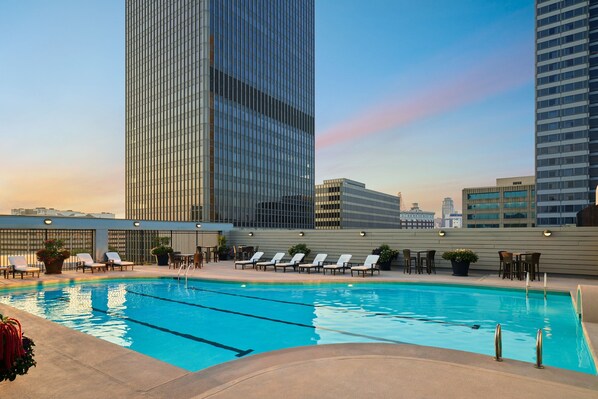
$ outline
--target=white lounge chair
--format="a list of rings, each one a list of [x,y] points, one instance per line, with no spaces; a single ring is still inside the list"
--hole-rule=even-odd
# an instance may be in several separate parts
[[[317,254],[312,263],[306,264],[299,264],[298,266],[298,270],[299,272],[307,270],[308,273],[311,273],[311,270],[314,269],[319,272],[319,269],[323,267],[323,264],[327,256],[327,254]]]
[[[296,253],[290,261],[285,263],[279,263],[274,266],[275,273],[276,272],[278,268],[282,268],[284,273],[285,271],[286,273],[286,268],[289,267],[293,267],[294,271],[296,268],[300,263],[303,259],[305,255],[302,253]]]
[[[353,277],[353,272],[356,271],[358,276],[361,272],[364,278],[366,272],[371,272],[372,277],[375,270],[380,274],[380,271],[376,264],[379,258],[379,255],[368,255],[365,260],[363,265],[360,265],[351,267],[351,274]]]
[[[275,254],[273,258],[270,261],[258,262],[254,266],[258,269],[263,268],[264,271],[266,271],[267,266],[274,266],[283,259],[283,258],[285,254],[284,252],[280,253],[280,252]]]
[[[134,263],[129,261],[122,261],[118,253],[114,252],[108,252],[107,251],[106,256],[108,260],[108,265],[112,267],[113,271],[116,266],[120,267],[121,271],[127,267],[130,266],[132,271],[134,267]]]
[[[81,268],[84,274],[86,269],[90,269],[93,275],[95,270],[100,270],[101,268],[105,272],[107,268],[106,264],[100,263],[95,262],[89,253],[78,253],[77,256],[79,260],[76,266],[76,271]]]
[[[23,279],[24,274],[30,274],[34,277],[36,272],[38,279],[40,274],[40,268],[36,267],[30,267],[27,262],[26,258],[23,256],[8,256],[9,263],[12,267],[12,273],[14,279],[16,273],[21,273],[21,279]]]
[[[352,256],[351,254],[344,254],[339,257],[338,261],[334,264],[324,265],[322,269],[325,275],[327,270],[333,272],[335,275],[337,270],[342,270],[344,275],[345,269],[349,267],[349,261],[351,260]]]
[[[264,254],[264,252],[255,252],[252,257],[248,260],[240,261],[235,261],[235,270],[237,267],[237,265],[240,265],[243,270],[245,266],[250,266],[255,269],[255,265]]]

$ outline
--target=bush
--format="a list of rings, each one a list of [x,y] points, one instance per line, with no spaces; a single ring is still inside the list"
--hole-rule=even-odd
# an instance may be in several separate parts
[[[307,258],[311,251],[306,245],[307,244],[297,244],[293,246],[288,250],[288,251],[291,256],[293,256],[297,253],[302,253],[306,256],[304,257]]]
[[[391,249],[387,244],[382,244],[382,245],[372,251],[372,254],[380,256],[378,262],[381,263],[386,263],[390,262],[396,258],[399,254],[399,252],[400,251]]]
[[[478,255],[470,249],[457,249],[450,251],[444,252],[442,256],[443,259],[448,260],[459,262],[465,262],[474,263],[478,261]]]
[[[167,255],[174,252],[173,248],[169,246],[170,242],[170,238],[168,237],[157,237],[153,240],[154,248],[151,249],[151,254],[157,256]]]

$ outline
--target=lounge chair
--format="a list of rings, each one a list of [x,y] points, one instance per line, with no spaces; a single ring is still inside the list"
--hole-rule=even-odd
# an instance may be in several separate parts
[[[40,268],[36,267],[30,267],[27,262],[24,256],[8,256],[8,260],[12,268],[13,279],[16,273],[21,273],[21,279],[23,279],[24,274],[31,274],[34,278],[36,272],[39,279],[40,272]]]
[[[103,269],[104,273],[106,271],[107,265],[103,263],[99,263],[95,262],[89,253],[78,253],[77,256],[79,260],[76,265],[76,271],[81,268],[84,274],[86,269],[90,269],[93,275],[95,269],[96,270]]]
[[[120,267],[121,271],[127,267],[130,266],[132,271],[134,267],[134,262],[125,261],[121,260],[121,259],[118,253],[114,252],[108,252],[107,251],[106,256],[108,260],[108,266],[112,267],[113,271],[116,266]]]
[[[280,253],[280,252],[275,254],[273,258],[270,261],[258,262],[254,266],[258,269],[263,268],[264,272],[266,270],[267,266],[274,266],[283,259],[283,258],[285,254],[284,252]]]
[[[276,273],[277,269],[282,268],[284,273],[285,272],[287,267],[291,267],[295,270],[300,263],[303,259],[305,255],[304,253],[296,253],[293,257],[289,262],[281,263],[274,265],[274,270]]]
[[[379,259],[379,255],[368,255],[365,260],[363,265],[355,266],[351,266],[351,274],[353,277],[353,272],[356,271],[358,276],[361,272],[364,278],[366,272],[371,272],[372,277],[375,270],[380,274],[380,269],[376,265]]]
[[[317,271],[323,267],[323,264],[327,256],[327,254],[317,254],[312,263],[306,264],[302,264],[298,265],[298,270],[300,274],[303,269],[304,272],[306,269],[309,274],[313,268]]]
[[[255,265],[264,254],[264,252],[255,252],[252,257],[248,260],[238,261],[235,262],[235,270],[237,267],[237,265],[240,265],[243,270],[245,266],[251,266],[251,268],[255,268]]]
[[[349,262],[351,259],[352,255],[348,254],[344,254],[339,257],[338,261],[334,264],[324,265],[322,269],[325,275],[327,270],[333,272],[335,275],[337,270],[342,270],[344,275],[345,269],[349,266]]]

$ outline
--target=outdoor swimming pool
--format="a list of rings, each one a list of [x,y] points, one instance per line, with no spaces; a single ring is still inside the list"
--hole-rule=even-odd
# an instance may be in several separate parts
[[[501,323],[503,335],[503,357],[535,363],[535,342],[537,329],[544,329],[544,364],[596,375],[596,369],[583,336],[582,328],[568,295],[551,293],[546,301],[541,293],[533,293],[526,299],[524,291],[443,285],[380,283],[282,285],[250,283],[237,283],[190,280],[187,286],[172,279],[128,279],[78,283],[40,288],[0,291],[1,302],[191,371],[196,371],[213,365],[258,353],[296,346],[354,342],[410,343],[493,355],[495,324]]]

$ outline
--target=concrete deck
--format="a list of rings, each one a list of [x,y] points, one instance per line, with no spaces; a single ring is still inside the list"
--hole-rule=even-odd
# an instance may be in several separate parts
[[[38,366],[14,381],[0,383],[0,398],[144,398],[262,398],[271,397],[300,398],[317,397],[322,398],[401,397],[418,398],[441,397],[477,398],[481,396],[538,398],[598,398],[598,377],[549,367],[539,371],[529,364],[510,360],[495,362],[490,356],[412,345],[366,344],[338,344],[295,348],[256,355],[191,373],[138,353],[53,323],[5,305],[0,305],[0,313],[19,319],[27,333],[35,340]],[[445,270],[436,275],[405,275],[400,271],[381,272],[381,276],[361,278],[345,275],[330,276],[234,269],[232,262],[218,262],[192,273],[192,277],[250,282],[317,282],[344,281],[353,283],[379,281],[427,282],[524,288],[524,282],[499,279],[496,275],[473,272],[470,277],[453,277]],[[0,279],[0,288],[52,283],[74,279],[173,276],[177,273],[164,267],[140,266],[133,271],[97,273],[66,272],[60,275],[21,279]],[[598,280],[570,277],[549,277],[549,289],[574,292],[578,284],[598,286]],[[593,343],[593,348],[598,348],[598,323],[584,323],[584,330]],[[531,282],[532,289],[542,290],[542,282]]]

